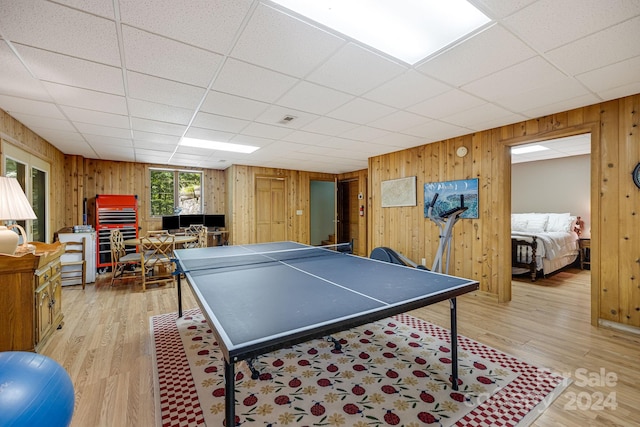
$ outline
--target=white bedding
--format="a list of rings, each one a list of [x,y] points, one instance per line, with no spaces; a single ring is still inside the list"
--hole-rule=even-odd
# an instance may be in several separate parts
[[[579,237],[574,228],[576,217],[569,214],[541,214],[512,214],[512,238],[531,242],[534,235],[537,241],[536,258],[536,269],[544,274],[548,274],[574,262],[579,254]],[[522,255],[518,261],[529,263],[531,259],[531,251],[530,249]],[[513,268],[513,274],[519,274],[529,270],[521,268]]]

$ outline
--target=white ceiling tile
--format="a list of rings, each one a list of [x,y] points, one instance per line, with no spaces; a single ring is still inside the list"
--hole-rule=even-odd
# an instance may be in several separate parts
[[[602,93],[618,87],[636,83],[637,78],[640,74],[640,56],[623,61],[598,69],[582,74],[577,76],[577,79],[594,92],[598,93]]]
[[[200,87],[207,87],[222,62],[222,56],[208,51],[127,26],[122,28],[127,69],[138,72],[176,81],[180,81]]]
[[[0,0],[0,107],[66,153],[108,160],[148,161],[158,165],[207,167],[224,170],[232,163],[337,173],[366,168],[368,157],[520,121],[640,93],[640,32],[640,2],[633,0],[568,0],[561,2],[546,0],[470,0],[495,21],[481,32],[445,49],[415,68],[393,62],[322,26],[310,25],[293,13],[280,13],[272,1],[234,0],[122,0],[114,1],[92,0]],[[251,156],[182,148],[173,156],[182,134],[191,137],[239,142],[263,147]],[[285,125],[280,122],[286,114],[297,118]],[[89,137],[99,154],[84,140]]]
[[[133,130],[137,131],[148,132],[173,136],[181,136],[186,130],[187,126],[170,123],[139,118],[132,118],[131,121]]]
[[[328,135],[312,132],[303,131],[297,130],[288,135],[283,138],[283,140],[305,145],[312,144],[319,144],[328,139],[330,139]]]
[[[374,121],[390,114],[396,110],[392,108],[372,101],[361,98],[355,98],[327,114],[327,116],[338,119],[360,124],[365,124]]]
[[[227,142],[231,140],[235,134],[234,133],[215,130],[195,127],[191,126],[187,131],[184,136],[190,138],[209,140],[217,141],[222,142]]]
[[[52,101],[48,94],[38,80],[34,78],[20,60],[17,58],[4,41],[0,41],[0,61],[2,68],[0,82],[0,94],[27,98],[44,101]]]
[[[372,126],[394,132],[400,132],[404,130],[418,125],[425,122],[425,117],[404,111],[398,111],[369,124]]]
[[[196,115],[196,116],[192,124],[197,127],[227,132],[240,132],[250,123],[249,121],[201,112]]]
[[[193,0],[177,3],[173,0],[119,0],[121,18],[122,22],[170,38],[222,54],[227,54],[245,16],[250,9],[252,1],[248,0]]]
[[[101,64],[68,56],[26,46],[16,45],[16,49],[24,61],[28,63],[31,71],[41,80],[103,92],[122,96],[125,95],[122,72],[120,68]]]
[[[109,1],[99,0],[57,0],[58,3],[64,4],[74,8],[78,9],[94,14],[110,19],[114,19],[114,12],[113,3]]]
[[[457,87],[486,76],[535,56],[535,52],[503,27],[499,25],[494,25],[489,28],[462,42],[454,48],[434,57],[418,67],[419,71]]]
[[[467,110],[444,117],[442,121],[462,127],[473,129],[477,129],[477,126],[495,117],[503,118],[512,114],[512,113],[500,107],[488,103]]]
[[[236,134],[231,140],[233,143],[247,145],[262,147],[266,146],[273,142],[273,139],[258,137],[250,135],[240,134]],[[238,153],[238,155],[244,155],[244,153]]]
[[[269,104],[225,93],[213,91],[209,91],[201,108],[201,111],[218,115],[232,117],[249,120],[254,120],[268,108]]]
[[[76,132],[76,129],[65,119],[59,119],[40,116],[28,114],[12,112],[11,115],[26,126],[30,128],[48,129],[57,131]]]
[[[415,136],[404,134],[396,133],[392,133],[392,134],[371,140],[371,143],[375,144],[374,147],[378,146],[382,148],[383,147],[392,148],[388,151],[397,151],[397,148],[415,146],[423,145],[425,142],[424,138],[420,138]]]
[[[361,141],[370,141],[374,139],[379,138],[390,135],[391,132],[370,126],[359,126],[359,127],[352,129],[338,135],[344,138]]]
[[[432,142],[457,136],[464,135],[470,133],[470,129],[454,125],[436,120],[435,120],[422,124],[406,130],[403,132],[417,137],[425,139],[425,142]]]
[[[323,62],[343,44],[344,40],[317,27],[309,24],[260,2],[230,55],[241,60],[249,61],[264,67],[302,78]]]
[[[576,108],[595,104],[601,101],[596,95],[588,94],[569,99],[563,99],[557,102],[548,104],[528,110],[521,111],[521,114],[527,117],[540,117],[551,114],[571,110]],[[638,88],[640,93],[640,85]]]
[[[539,57],[535,57],[531,59],[473,82],[462,87],[462,89],[469,92],[474,95],[487,100],[494,100],[527,92],[548,84],[559,81],[566,78],[561,72]]]
[[[307,80],[356,95],[360,95],[397,76],[407,70],[405,67],[353,43],[348,43],[329,59],[308,76]]]
[[[169,160],[171,153],[159,152],[161,151],[143,150],[135,149],[136,161],[153,164],[166,164]]]
[[[387,105],[402,109],[438,95],[451,89],[451,88],[444,84],[422,74],[414,70],[411,70],[365,94],[364,97]]]
[[[127,114],[127,109],[126,102],[124,97],[85,89],[62,85],[56,83],[44,82],[45,87],[52,97],[58,104],[99,111],[116,114]]]
[[[573,75],[582,73],[606,66],[640,55],[640,43],[629,42],[633,40],[640,40],[640,16],[564,46],[547,53],[547,57],[566,72]]]
[[[6,38],[15,42],[101,63],[120,67],[120,61],[115,22],[54,3],[37,0],[25,0],[17,1],[3,0],[0,18],[0,25]]]
[[[189,123],[193,114],[193,109],[188,109],[146,101],[134,99],[128,99],[128,106],[132,117],[144,118],[147,119],[185,125]]]
[[[437,119],[443,117],[478,106],[486,102],[474,96],[457,89],[454,89],[407,108],[407,110],[426,117]]]
[[[55,104],[47,102],[37,101],[14,97],[12,96],[0,95],[0,106],[10,114],[13,113],[20,113],[29,114],[59,119],[64,119],[63,115]]]
[[[164,150],[162,151],[171,150],[176,147],[180,140],[180,137],[172,135],[167,135],[150,132],[136,131],[135,129],[133,132],[134,143],[135,147]]]
[[[253,123],[249,124],[246,128],[242,130],[242,134],[251,136],[262,137],[272,139],[279,139],[284,137],[294,131],[294,129],[289,128],[282,126],[276,126],[259,123]]]
[[[304,81],[302,81],[278,100],[277,104],[308,112],[315,114],[324,115],[349,101],[354,98],[353,96],[328,88]]]
[[[636,94],[640,93],[640,82],[634,82],[626,85],[620,86],[607,90],[601,91],[598,96],[603,99],[601,100],[607,101],[624,97],[628,96],[630,94]],[[589,103],[593,104],[594,102]]]
[[[132,148],[133,144],[132,139],[128,138],[113,137],[107,135],[87,134],[83,134],[84,137],[93,148],[98,152],[102,149],[102,152],[106,152],[105,147],[117,147]]]
[[[94,148],[100,159],[106,159],[118,161],[128,161],[135,156],[133,147],[118,146],[106,145],[102,145]]]
[[[601,0],[564,0],[560,2],[553,0],[539,0],[520,12],[505,19],[504,23],[537,51],[545,52],[591,34],[640,14],[640,2],[625,0],[606,0],[606,7]],[[593,12],[594,8],[598,9],[597,13]],[[598,50],[599,54],[604,52]]]
[[[531,110],[546,106],[560,101],[564,99],[573,99],[590,93],[578,82],[573,79],[566,77],[541,87],[537,87],[529,91],[511,95],[502,98],[496,99],[496,102],[502,106],[512,111],[524,111]]]
[[[289,76],[246,63],[228,58],[213,86],[214,90],[269,103],[273,102],[293,86],[298,80]]]
[[[130,127],[129,119],[127,115],[122,115],[107,113],[68,106],[60,106],[66,117],[67,117],[73,122],[88,123],[102,125],[111,127],[126,128]]]
[[[289,108],[276,105],[271,105],[270,107],[256,118],[256,121],[267,124],[281,125],[291,129],[297,129],[304,126],[319,117],[317,115]],[[294,119],[290,121],[284,121],[285,116],[294,117]]]
[[[129,95],[133,98],[184,108],[195,108],[199,104],[205,93],[205,89],[164,79],[128,71],[127,75]]]
[[[501,0],[467,0],[481,10],[488,14],[488,16],[494,19],[498,19],[503,18],[512,14],[538,0],[511,0],[507,1]]]
[[[309,132],[318,133],[322,134],[335,136],[341,134],[357,127],[358,125],[354,123],[339,120],[327,117],[320,117],[318,119],[303,127],[302,130]]]

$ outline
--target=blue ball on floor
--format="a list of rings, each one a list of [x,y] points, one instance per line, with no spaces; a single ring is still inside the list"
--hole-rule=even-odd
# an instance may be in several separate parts
[[[74,390],[72,382],[66,370],[52,359],[36,353],[8,351],[10,352],[0,352],[0,426],[38,426],[65,427],[70,424],[74,408]]]

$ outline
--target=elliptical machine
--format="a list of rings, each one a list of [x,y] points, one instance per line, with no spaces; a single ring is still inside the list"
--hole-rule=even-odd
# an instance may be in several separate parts
[[[469,208],[464,205],[464,195],[460,194],[460,206],[441,213],[436,213],[434,207],[439,195],[440,194],[436,193],[428,206],[427,214],[428,218],[438,226],[439,230],[439,245],[432,266],[431,271],[448,274],[449,268],[449,263],[451,248],[450,244],[452,236],[452,230],[462,214]],[[443,258],[445,250],[447,251],[445,272],[443,270]]]

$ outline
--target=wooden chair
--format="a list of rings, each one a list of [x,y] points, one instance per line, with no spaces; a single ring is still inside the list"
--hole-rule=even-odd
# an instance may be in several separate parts
[[[175,269],[175,264],[172,259],[175,248],[175,236],[166,232],[156,232],[154,231],[141,238],[140,250],[140,254],[142,261],[143,272],[142,277],[143,293],[146,289],[147,285],[152,284],[169,283],[173,285],[175,281],[173,273]]]
[[[208,245],[207,238],[208,240],[208,232],[207,228],[203,225],[192,225],[185,230],[185,235],[192,236],[197,236],[199,240],[185,244],[183,248],[198,248],[207,247]]]
[[[64,252],[61,256],[61,281],[62,285],[71,283],[72,281],[75,285],[79,278],[83,290],[85,289],[86,281],[86,261],[84,257],[85,251],[85,238],[81,238],[76,241],[70,241],[64,242]]]
[[[143,275],[141,269],[142,263],[142,259],[139,253],[127,253],[125,249],[124,240],[121,231],[118,229],[113,229],[110,235],[112,274],[111,286],[113,286],[116,280],[123,280],[129,278],[135,278]]]

